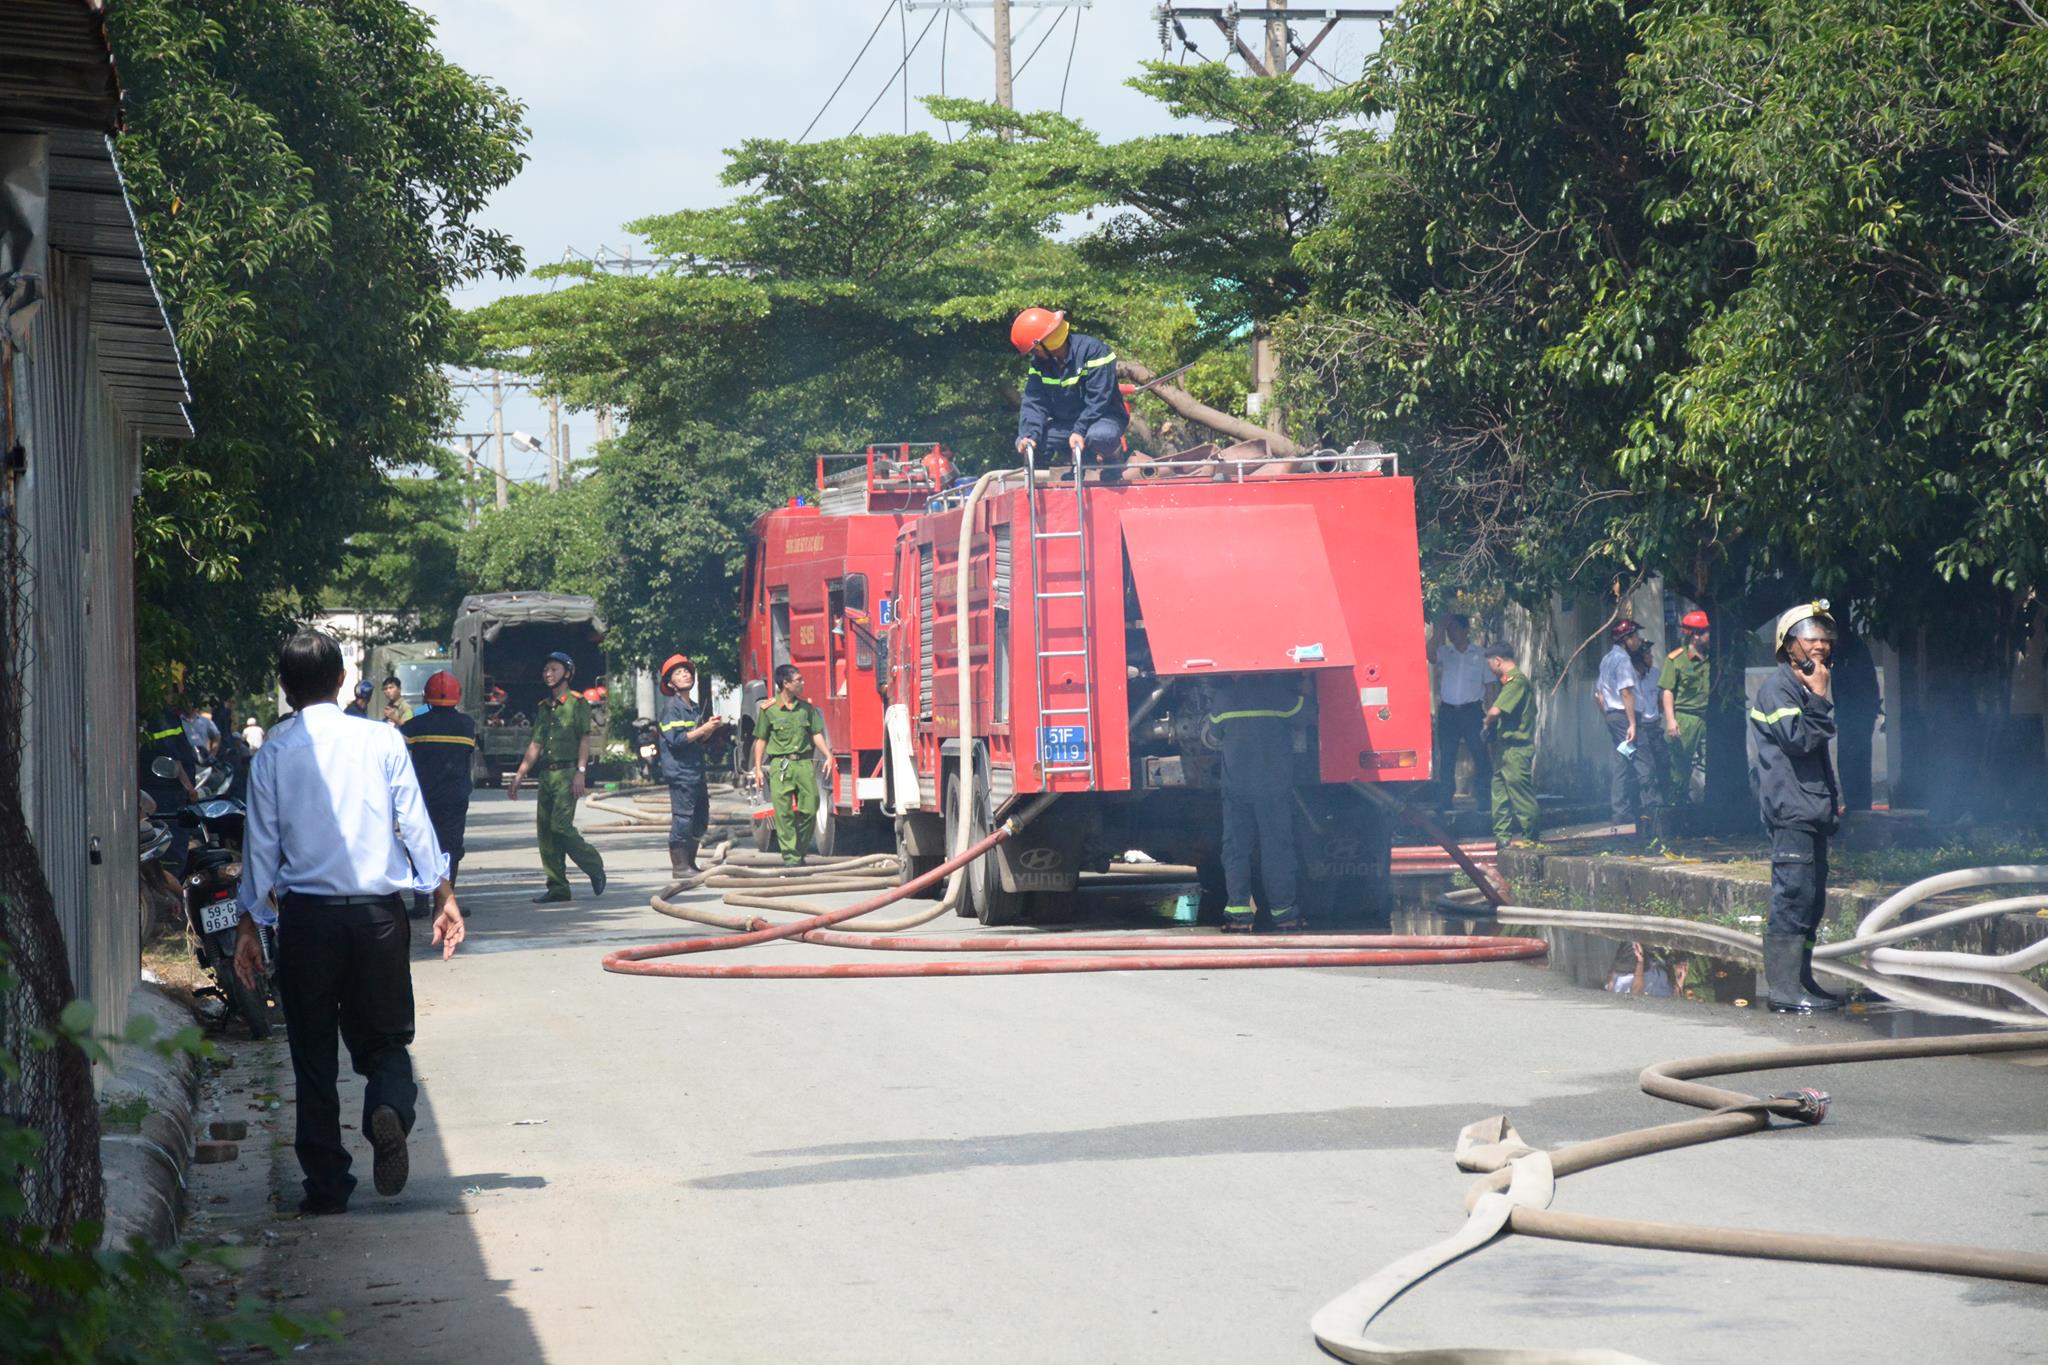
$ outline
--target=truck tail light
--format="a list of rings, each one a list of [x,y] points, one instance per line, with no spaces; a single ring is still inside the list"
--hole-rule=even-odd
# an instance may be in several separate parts
[[[1362,767],[1373,770],[1392,769],[1408,769],[1418,766],[1418,758],[1417,751],[1364,752],[1360,755]]]

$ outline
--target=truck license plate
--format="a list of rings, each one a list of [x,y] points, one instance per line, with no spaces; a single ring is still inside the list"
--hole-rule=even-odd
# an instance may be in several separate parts
[[[237,899],[231,897],[202,907],[202,922],[205,933],[212,933],[235,928],[242,916]]]
[[[1040,752],[1041,762],[1047,766],[1072,766],[1088,763],[1088,729],[1084,726],[1042,726],[1039,730]]]

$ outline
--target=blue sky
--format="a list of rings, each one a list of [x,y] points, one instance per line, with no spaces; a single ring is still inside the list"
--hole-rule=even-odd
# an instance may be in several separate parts
[[[903,130],[901,86],[888,84],[905,45],[897,11],[883,0],[678,0],[643,6],[574,4],[564,0],[414,0],[437,20],[442,50],[455,62],[502,85],[527,106],[529,164],[492,203],[485,220],[516,238],[531,268],[606,245],[618,251],[631,242],[620,226],[641,216],[725,202],[722,150],[749,136],[798,137],[887,10],[880,33],[818,125],[813,137],[843,136],[887,87],[861,131]],[[1017,45],[1020,66],[1057,16],[1059,26],[1015,83],[1021,107],[1054,108],[1066,77],[1066,111],[1113,139],[1164,131],[1172,125],[1161,108],[1122,85],[1142,61],[1161,56],[1152,0],[1097,0],[1080,14],[1070,79],[1065,66],[1076,20],[1062,11],[1048,11]],[[915,100],[939,92],[942,72],[948,94],[992,98],[993,55],[955,16],[938,16],[909,62],[910,128],[940,133]],[[1376,25],[1346,24],[1315,55],[1329,70],[1353,76],[1377,37]],[[518,394],[507,401],[507,427],[544,434],[542,406]],[[544,284],[490,279],[456,295],[463,307]],[[592,413],[565,414],[576,456],[589,456],[595,425]],[[545,461],[512,449],[507,460],[514,477],[538,477]],[[489,397],[479,394],[468,403],[465,428],[488,429]],[[1203,53],[1220,54],[1223,37],[1213,28],[1188,28]],[[912,10],[904,15],[912,43],[936,12]],[[1014,23],[1022,30],[1033,14],[1019,9]],[[986,32],[988,11],[971,14]]]

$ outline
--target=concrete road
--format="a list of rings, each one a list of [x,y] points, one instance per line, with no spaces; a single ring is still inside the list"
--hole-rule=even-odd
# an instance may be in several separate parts
[[[282,1223],[269,1274],[296,1312],[342,1311],[347,1340],[303,1351],[309,1361],[922,1361],[1309,1362],[1321,1359],[1306,1326],[1315,1308],[1382,1265],[1455,1229],[1468,1182],[1449,1159],[1460,1126],[1505,1110],[1529,1141],[1549,1146],[1681,1116],[1636,1091],[1637,1070],[1665,1058],[1871,1034],[1856,1021],[1808,1022],[1576,989],[1535,964],[1399,969],[1131,974],[947,981],[685,982],[611,977],[597,967],[608,945],[678,936],[681,927],[644,907],[665,866],[661,831],[596,832],[614,879],[603,900],[537,907],[530,805],[478,793],[461,898],[471,911],[471,943],[447,966],[419,951],[417,1060],[425,1095],[404,1195],[381,1201],[364,1182],[349,1216]],[[2048,1290],[1928,1276],[1584,1248],[1514,1238],[1441,1273],[1397,1304],[1375,1333],[1396,1345],[1606,1346],[1658,1361],[2048,1361]],[[1761,1089],[1817,1084],[1837,1097],[1829,1121],[1624,1164],[1562,1181],[1557,1208],[2048,1251],[2048,1071],[2007,1062],[1916,1062],[1768,1076]],[[750,957],[820,956],[826,949],[768,944]],[[280,1148],[275,1183],[296,1198],[293,1157]]]

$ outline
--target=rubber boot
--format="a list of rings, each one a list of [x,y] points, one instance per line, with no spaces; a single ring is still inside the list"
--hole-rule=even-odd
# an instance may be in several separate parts
[[[1809,1013],[1837,1008],[1843,1003],[1838,997],[1809,994],[1801,983],[1807,945],[1803,935],[1766,934],[1763,943],[1768,1008],[1773,1012]]]
[[[1836,1008],[1846,1003],[1846,998],[1823,988],[1813,974],[1812,963],[1815,944],[1810,940],[1803,940],[1802,967],[1800,979],[1802,987],[1808,995],[1831,1002],[1827,1008]]]
[[[694,860],[695,844],[691,841],[672,842],[668,845],[672,878],[679,881],[689,877],[697,871]]]
[[[1252,931],[1256,913],[1252,906],[1225,906],[1222,930],[1226,933],[1248,933]]]

